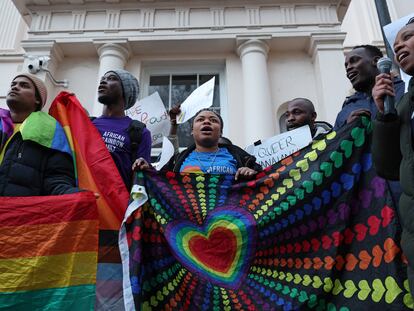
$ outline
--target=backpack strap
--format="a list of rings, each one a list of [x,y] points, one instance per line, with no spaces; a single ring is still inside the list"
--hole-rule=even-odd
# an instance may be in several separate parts
[[[141,144],[143,130],[146,126],[145,124],[137,120],[132,120],[129,126],[128,127],[127,131],[129,135],[131,143],[131,156],[132,164],[137,158],[137,153],[140,142]]]

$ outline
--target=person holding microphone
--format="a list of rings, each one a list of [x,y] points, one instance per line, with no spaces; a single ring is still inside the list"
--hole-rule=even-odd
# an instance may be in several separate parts
[[[393,108],[393,99],[395,94],[390,73],[383,72],[376,77],[376,83],[373,89],[373,97],[379,112],[373,123],[373,137],[372,150],[374,165],[378,174],[387,179],[400,180],[403,192],[400,198],[399,209],[399,214],[402,227],[401,246],[408,260],[408,276],[411,294],[414,294],[414,78],[410,79],[408,91]],[[414,18],[411,18],[407,24],[398,32],[394,45],[395,55],[395,61],[402,70],[409,75],[414,76]]]

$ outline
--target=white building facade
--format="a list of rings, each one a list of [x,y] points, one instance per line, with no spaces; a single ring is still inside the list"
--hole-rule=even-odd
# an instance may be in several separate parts
[[[96,101],[96,92],[99,79],[107,70],[123,68],[130,71],[140,80],[142,98],[158,90],[167,108],[183,100],[195,88],[212,77],[217,77],[214,105],[224,118],[224,135],[240,146],[245,146],[259,139],[270,137],[282,129],[280,119],[286,108],[286,101],[296,97],[307,97],[315,103],[319,119],[333,123],[345,97],[350,93],[351,87],[346,78],[344,66],[344,48],[363,43],[382,45],[380,33],[373,0],[290,0],[257,0],[253,1],[237,0],[176,0],[15,0],[16,9],[11,1],[0,1],[0,66],[3,78],[0,82],[0,105],[4,105],[5,97],[10,81],[17,71],[27,71],[28,57],[33,55],[50,57],[48,68],[57,80],[68,79],[68,90],[74,92],[91,115],[99,116],[103,107]],[[414,2],[410,0],[388,0],[392,19],[414,12]],[[47,83],[49,91],[49,104],[55,95],[64,88],[54,85],[45,72],[38,73]],[[185,140],[188,128],[181,133]]]

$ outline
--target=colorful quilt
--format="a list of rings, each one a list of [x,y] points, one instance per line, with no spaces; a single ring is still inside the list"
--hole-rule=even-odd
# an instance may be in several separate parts
[[[119,310],[123,308],[122,279],[123,274],[118,245],[118,232],[129,201],[129,194],[125,186],[113,160],[104,143],[98,131],[89,119],[75,95],[67,92],[60,92],[52,104],[49,113],[61,123],[70,141],[71,147],[75,156],[78,175],[79,188],[89,190],[100,194],[97,201],[99,216],[99,249],[96,294],[96,310]]]
[[[409,310],[413,308],[413,300],[409,293],[406,272],[406,261],[399,244],[401,231],[387,183],[375,174],[370,153],[370,122],[363,118],[337,132],[332,132],[324,138],[259,174],[256,180],[236,184],[232,175],[213,175],[166,173],[139,173],[141,186],[135,186],[134,201],[128,208],[121,232],[120,245],[124,271],[124,298],[127,309],[144,310],[350,310]]]
[[[38,310],[93,310],[95,303],[96,266],[98,245],[98,217],[94,195],[88,192],[67,195],[39,197],[0,197],[0,310]]]

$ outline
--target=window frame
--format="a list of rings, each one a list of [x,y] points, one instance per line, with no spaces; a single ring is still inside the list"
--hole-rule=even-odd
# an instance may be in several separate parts
[[[228,117],[227,93],[226,86],[225,65],[224,61],[170,61],[162,62],[147,62],[142,64],[141,85],[140,99],[150,95],[149,90],[150,76],[175,75],[219,75],[219,84],[220,114],[223,120],[224,124],[226,124]],[[161,149],[159,148],[152,148],[151,155],[156,156],[160,153]],[[224,137],[228,132],[228,126],[224,126],[223,135]],[[171,101],[171,93],[168,100]],[[180,151],[186,148],[180,147]],[[171,106],[170,101],[167,106]]]

